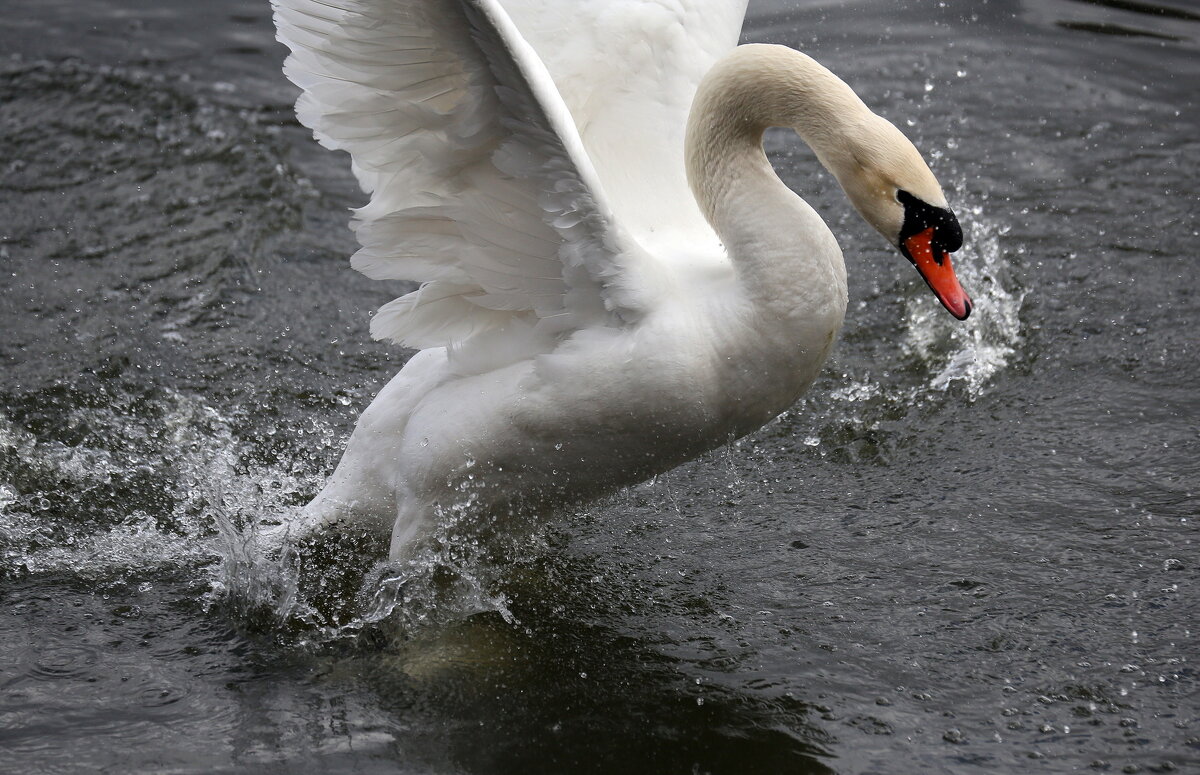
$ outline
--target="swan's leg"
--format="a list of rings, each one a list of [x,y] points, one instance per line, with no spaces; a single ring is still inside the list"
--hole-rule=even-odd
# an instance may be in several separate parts
[[[408,495],[401,495],[398,506],[396,518],[392,527],[389,559],[394,562],[401,562],[408,559],[412,550],[434,525],[436,516],[433,508]]]
[[[303,553],[303,547],[319,536],[334,531],[352,530],[386,539],[392,526],[393,501],[386,487],[363,476],[348,474],[342,464],[322,491],[299,512],[285,517],[280,525],[260,526],[256,531],[261,545],[264,549],[299,550]]]
[[[292,523],[292,529],[304,534],[311,534],[321,530],[340,526],[351,526],[384,536],[389,532],[394,514],[390,487],[365,471],[356,470],[355,460],[346,455],[326,486],[302,511],[298,519]]]
[[[301,512],[274,531],[285,542],[294,546],[323,531],[342,528],[360,530],[388,538],[397,519],[397,490],[406,473],[398,468],[405,430],[414,407],[444,380],[446,355],[442,348],[419,351],[383,389],[360,417],[341,460],[324,488]]]

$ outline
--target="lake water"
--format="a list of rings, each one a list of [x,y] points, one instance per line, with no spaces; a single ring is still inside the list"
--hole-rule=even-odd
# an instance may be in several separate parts
[[[955,264],[978,305],[966,325],[946,316],[909,266],[863,225],[807,150],[782,131],[767,137],[781,175],[827,217],[848,257],[851,307],[835,355],[808,397],[760,433],[500,547],[449,546],[398,588],[395,573],[350,539],[296,577],[256,547],[254,524],[301,505],[322,486],[357,415],[408,354],[368,339],[368,314],[397,293],[352,272],[346,208],[362,202],[343,155],[322,151],[295,122],[265,1],[47,0],[5,3],[0,55],[0,770],[17,773],[765,773],[1200,772],[1198,677],[1200,468],[1200,272],[1197,267],[1200,142],[1200,7],[1184,1],[753,2],[744,39],[793,44],[825,62],[916,141],[947,188],[968,239]]]

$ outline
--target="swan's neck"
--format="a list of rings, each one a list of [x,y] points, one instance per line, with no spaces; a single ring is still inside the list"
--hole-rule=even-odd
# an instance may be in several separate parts
[[[778,315],[806,320],[817,337],[817,329],[840,325],[846,302],[845,267],[835,239],[818,215],[779,180],[763,152],[762,137],[768,126],[794,127],[826,167],[836,169],[850,153],[845,142],[857,120],[871,113],[846,84],[809,57],[782,46],[743,45],[715,65],[699,86],[689,119],[685,153],[689,183],[701,209],[725,245],[747,297]]]

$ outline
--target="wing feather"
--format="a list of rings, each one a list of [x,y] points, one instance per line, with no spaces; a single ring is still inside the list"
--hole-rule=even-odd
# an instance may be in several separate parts
[[[686,179],[683,151],[687,118],[698,83],[717,60],[736,45],[747,5],[746,0],[504,0],[504,5],[525,38],[541,56],[574,119],[591,162],[602,182],[618,223],[645,244],[677,241],[692,244],[705,239],[718,242],[695,203]]]
[[[373,335],[417,347],[450,344],[508,325],[515,317],[551,321],[554,330],[636,319],[641,304],[637,262],[652,261],[615,222],[570,115],[543,65],[495,0],[273,0],[279,39],[291,49],[284,73],[304,91],[297,103],[297,116],[324,146],[350,152],[353,172],[372,200],[356,212],[353,227],[362,246],[351,265],[374,279],[411,279],[425,284],[420,289],[382,307],[371,323]]]

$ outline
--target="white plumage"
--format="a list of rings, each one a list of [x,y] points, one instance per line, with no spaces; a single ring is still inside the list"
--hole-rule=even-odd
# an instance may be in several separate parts
[[[901,188],[936,209],[946,205],[935,180],[903,135],[868,110],[841,81],[806,56],[778,47],[735,45],[746,3],[682,0],[274,0],[279,37],[292,51],[284,71],[303,91],[296,113],[325,146],[349,151],[355,175],[370,198],[352,224],[361,245],[351,264],[372,278],[418,280],[420,289],[383,306],[372,322],[372,335],[421,349],[364,413],[331,481],[292,528],[302,534],[343,521],[391,530],[393,556],[402,556],[447,508],[493,517],[580,501],[654,474],[757,427],[791,404],[815,377],[842,321],[846,300],[844,266],[834,238],[817,215],[774,176],[761,150],[761,131],[771,125],[794,126],[843,184],[861,213],[896,244],[909,214],[896,198]]]

